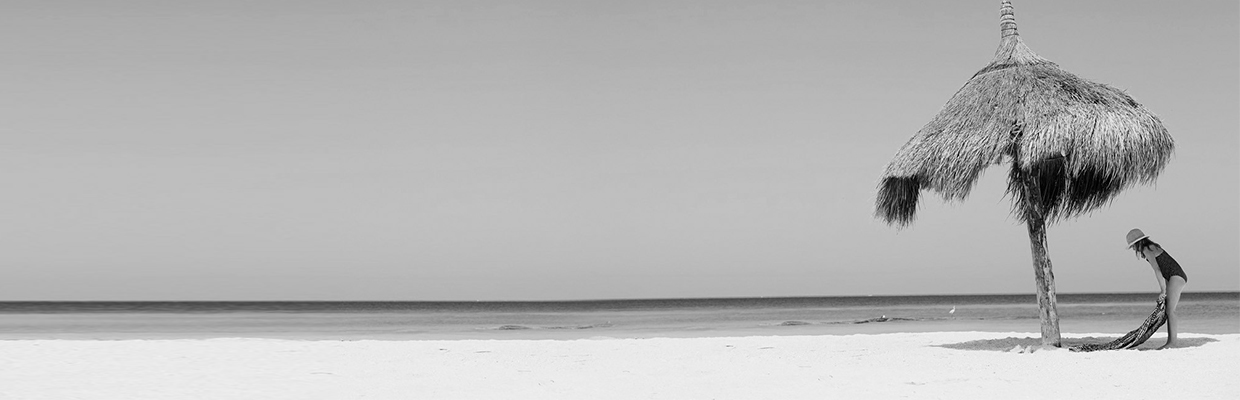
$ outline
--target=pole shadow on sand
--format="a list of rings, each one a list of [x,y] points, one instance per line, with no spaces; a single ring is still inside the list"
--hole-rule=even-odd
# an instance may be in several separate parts
[[[939,345],[939,347],[962,350],[1011,351],[1018,346],[1024,349],[1037,348],[1043,345],[1040,338],[1030,337],[1017,338],[1012,336],[1008,338],[976,340],[957,343]],[[1113,341],[1120,336],[1113,337],[1082,337],[1078,338],[1066,337],[1062,338],[1064,347],[1073,347],[1086,344]],[[1176,346],[1172,349],[1181,348],[1198,347],[1218,340],[1210,338],[1192,338],[1178,337]],[[1165,338],[1156,338],[1131,349],[1142,351],[1156,349],[1165,343]]]

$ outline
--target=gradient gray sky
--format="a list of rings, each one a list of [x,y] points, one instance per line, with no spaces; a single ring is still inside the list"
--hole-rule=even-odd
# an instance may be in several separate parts
[[[269,1],[9,1],[0,20],[0,300],[532,300],[609,298],[1034,293],[1033,274],[1026,231],[1009,213],[1001,166],[990,170],[966,202],[947,204],[928,194],[913,227],[897,231],[872,218],[875,184],[888,160],[993,54],[999,40],[999,0],[975,1]],[[1158,291],[1151,269],[1123,248],[1126,230],[1139,226],[1173,253],[1191,277],[1187,291],[1240,290],[1240,11],[1235,1],[1042,1],[1015,1],[1019,32],[1033,50],[1085,78],[1123,88],[1163,119],[1177,142],[1176,154],[1156,186],[1130,189],[1105,210],[1050,228],[1049,245],[1059,292]]]

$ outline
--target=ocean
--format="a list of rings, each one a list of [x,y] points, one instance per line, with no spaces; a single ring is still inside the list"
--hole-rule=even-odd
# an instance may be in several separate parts
[[[731,298],[502,302],[366,302],[362,301],[280,302],[0,302],[0,339],[163,339],[245,337],[321,340],[538,339],[562,339],[837,334],[944,331],[1039,332],[1038,308],[1033,294],[986,295]],[[1115,293],[1107,294],[1058,294],[1058,309],[1063,333],[1123,333],[1136,328],[1153,309],[1157,293]],[[1214,334],[1240,333],[1240,292],[1184,293],[1177,311],[1182,332]]]

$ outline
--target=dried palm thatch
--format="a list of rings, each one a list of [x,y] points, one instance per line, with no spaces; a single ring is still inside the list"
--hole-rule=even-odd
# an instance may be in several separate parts
[[[980,70],[946,103],[942,110],[898,151],[883,175],[876,201],[876,216],[890,224],[905,226],[914,219],[921,189],[937,191],[946,201],[965,199],[984,169],[992,165],[1011,161],[1011,171],[1007,193],[1013,196],[1013,213],[1023,221],[1037,220],[1049,222],[1082,215],[1107,204],[1116,194],[1134,184],[1150,184],[1164,168],[1173,150],[1173,140],[1159,119],[1121,90],[1077,77],[1031,51],[1019,37],[1010,2],[1003,0],[1001,10],[1001,42],[991,63]]]

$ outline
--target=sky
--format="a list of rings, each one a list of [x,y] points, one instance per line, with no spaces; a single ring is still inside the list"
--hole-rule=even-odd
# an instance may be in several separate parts
[[[371,1],[4,1],[0,29],[0,300],[553,300],[639,298],[1035,293],[1028,237],[1003,194],[1006,166],[990,168],[966,201],[948,203],[926,192],[915,224],[900,230],[873,218],[876,185],[891,156],[992,56],[999,41],[999,1],[990,1]],[[1084,78],[1122,88],[1162,119],[1176,141],[1176,153],[1155,185],[1132,188],[1095,213],[1050,227],[1048,246],[1059,293],[1158,292],[1151,267],[1124,248],[1126,231],[1139,226],[1178,259],[1190,278],[1185,291],[1240,291],[1240,6],[1234,1],[1017,1],[1014,5],[1020,35],[1035,52]]]

